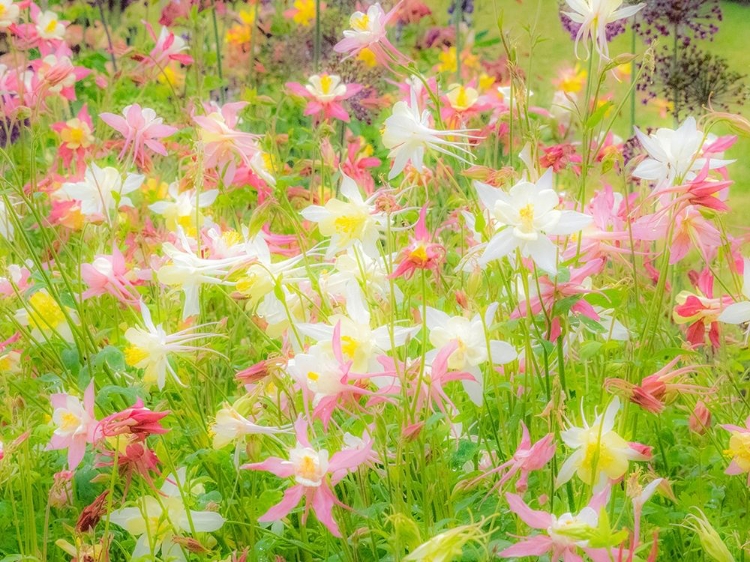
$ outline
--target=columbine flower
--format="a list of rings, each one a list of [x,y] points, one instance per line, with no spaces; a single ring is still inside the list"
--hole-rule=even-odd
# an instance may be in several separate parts
[[[595,495],[586,507],[576,514],[566,513],[559,517],[543,511],[532,510],[519,496],[511,493],[505,493],[511,511],[531,528],[540,530],[544,533],[528,537],[498,553],[501,558],[537,557],[550,552],[552,560],[581,560],[576,550],[581,549],[591,560],[602,561],[613,560],[616,554],[607,548],[592,548],[585,536],[593,536],[599,522],[599,511],[606,502],[606,494],[602,493]]]
[[[161,425],[161,420],[171,413],[169,410],[156,412],[144,406],[142,399],[138,398],[134,404],[124,410],[110,415],[99,422],[99,430],[104,437],[115,437],[123,435],[129,435],[132,442],[142,441],[151,435],[164,434],[170,431]]]
[[[343,174],[340,193],[347,199],[347,203],[332,197],[325,206],[311,205],[301,211],[302,216],[307,220],[318,223],[318,227],[322,235],[331,237],[326,255],[327,260],[332,258],[335,254],[352,246],[356,243],[361,243],[363,251],[370,257],[375,258],[379,256],[377,244],[388,217],[384,212],[378,211],[373,203],[374,196],[365,200],[362,196],[357,185],[353,179]]]
[[[724,453],[731,461],[729,466],[725,472],[729,475],[737,475],[747,473],[748,477],[748,484],[750,487],[750,416],[745,420],[745,427],[729,424],[720,426],[731,433],[729,444]]]
[[[654,134],[646,135],[635,127],[635,134],[641,144],[648,154],[647,158],[638,164],[632,174],[636,178],[654,182],[657,189],[669,187],[676,184],[680,184],[686,180],[691,180],[706,166],[710,169],[721,168],[734,161],[711,158],[706,154],[701,154],[708,143],[703,133],[697,129],[695,117],[688,117],[678,129],[659,128]]]
[[[307,27],[315,20],[316,14],[316,7],[315,0],[293,0],[292,8],[284,11],[283,14],[285,18],[291,18],[295,24]],[[326,4],[321,2],[320,7],[321,11],[326,9]]]
[[[6,29],[17,21],[20,13],[19,6],[14,3],[13,0],[0,0],[0,29],[4,30]]]
[[[307,86],[291,81],[285,86],[293,93],[309,100],[305,109],[305,115],[315,115],[322,112],[326,119],[335,118],[345,122],[349,122],[349,115],[340,102],[353,96],[363,89],[360,84],[344,84],[338,75],[325,73],[310,76]]]
[[[327,450],[313,448],[307,437],[307,425],[303,417],[295,423],[297,445],[288,451],[288,461],[274,456],[262,462],[243,465],[243,469],[268,471],[280,478],[294,478],[295,484],[286,490],[282,501],[272,507],[257,520],[261,522],[277,521],[285,517],[304,497],[306,508],[301,520],[305,524],[310,507],[321,523],[326,526],[335,537],[342,537],[332,513],[333,505],[341,505],[331,489],[347,474],[369,460],[372,452],[372,441],[365,443],[363,447],[342,450],[330,457]]]
[[[740,300],[727,306],[718,317],[718,321],[738,325],[750,322],[750,258],[744,258],[744,274],[742,290],[742,295],[747,300]]]
[[[518,183],[507,193],[475,180],[474,185],[483,204],[497,222],[497,231],[487,245],[480,259],[480,263],[486,264],[493,260],[507,256],[519,248],[522,257],[531,257],[537,266],[550,273],[556,273],[558,247],[548,238],[551,236],[572,234],[581,230],[591,223],[592,217],[578,212],[558,209],[560,200],[552,185],[553,172],[550,168],[535,184],[524,180]]]
[[[195,330],[201,326],[190,328],[168,335],[161,325],[155,326],[152,320],[149,309],[145,304],[141,303],[140,307],[145,328],[131,327],[125,333],[125,338],[130,345],[125,349],[125,359],[129,365],[137,368],[144,369],[144,382],[148,384],[156,383],[160,390],[165,387],[167,371],[178,384],[182,384],[176,372],[169,361],[169,356],[195,352],[204,350],[211,351],[191,344],[200,339],[217,336],[211,333],[196,333]]]
[[[159,201],[153,204],[149,205],[149,209],[165,218],[167,229],[175,233],[180,227],[189,233],[193,230],[200,228],[203,223],[203,214],[198,210],[211,206],[219,194],[219,189],[213,189],[201,192],[199,196],[194,189],[180,192],[178,183],[174,182],[169,185],[168,192],[171,201]]]
[[[85,263],[81,265],[81,279],[89,288],[81,295],[83,300],[96,296],[110,294],[122,303],[137,307],[139,299],[133,283],[134,275],[127,269],[124,256],[115,246],[111,255],[97,255],[91,263]]]
[[[127,153],[132,148],[134,161],[144,167],[146,159],[145,147],[149,148],[156,153],[167,157],[167,152],[164,145],[158,140],[176,133],[178,128],[163,124],[163,119],[156,116],[155,110],[148,108],[142,108],[138,103],[126,106],[122,111],[122,116],[111,113],[101,113],[99,116],[103,121],[123,135],[125,142],[118,158],[122,159]]]
[[[0,199],[0,236],[9,242],[13,242],[15,233],[15,227],[9,215],[14,211],[11,207],[7,205],[5,199]]]
[[[171,560],[186,561],[187,559],[180,546],[177,535],[194,532],[214,532],[223,526],[224,519],[219,513],[208,511],[187,510],[182,495],[191,495],[200,488],[187,489],[186,484],[185,469],[181,468],[175,474],[167,478],[162,487],[159,500],[152,496],[145,496],[138,499],[135,507],[127,507],[114,510],[110,515],[110,521],[138,538],[130,558],[135,560],[150,554],[154,555],[160,551],[162,560]]]
[[[39,38],[47,40],[63,40],[65,33],[65,26],[64,22],[60,21],[58,14],[52,11],[46,11],[38,13],[34,20],[35,28]]]
[[[632,6],[621,7],[623,0],[565,0],[573,12],[563,12],[574,22],[580,25],[575,41],[575,52],[578,57],[578,45],[581,39],[587,42],[591,40],[596,50],[604,60],[609,60],[609,55],[606,28],[607,25],[619,20],[631,17],[644,7],[644,3]],[[588,43],[586,47],[587,59],[589,54]]]
[[[66,167],[70,165],[75,156],[77,162],[79,173],[83,173],[85,169],[85,156],[96,140],[93,134],[93,125],[85,103],[75,118],[62,122],[53,123],[51,127],[59,136],[61,143],[58,149],[58,155]]]
[[[210,426],[210,431],[213,436],[213,448],[219,449],[243,436],[250,435],[269,435],[287,432],[282,428],[258,425],[239,413],[232,405],[224,404],[219,410],[216,415],[214,423]]]
[[[54,193],[54,198],[64,201],[76,201],[80,203],[80,213],[92,221],[111,220],[111,211],[121,208],[133,206],[128,194],[139,189],[143,182],[145,176],[133,174],[127,174],[124,182],[119,171],[111,167],[101,168],[93,163],[86,170],[82,181],[63,183],[62,187]]]
[[[464,380],[464,388],[475,404],[482,404],[483,378],[479,367],[489,360],[494,365],[505,364],[516,359],[517,354],[514,348],[508,343],[498,340],[488,340],[484,326],[491,326],[499,303],[493,303],[487,310],[483,318],[478,313],[470,319],[462,316],[451,317],[438,309],[427,307],[426,322],[429,333],[429,341],[436,349],[427,353],[429,360],[437,356],[439,352],[455,344],[455,350],[448,356],[447,363],[448,368],[468,372],[472,375],[472,379]]]
[[[65,393],[54,394],[49,398],[54,409],[52,417],[53,423],[57,426],[48,445],[49,450],[67,449],[69,470],[74,470],[80,463],[85,453],[87,443],[94,443],[96,436],[97,423],[94,412],[94,385],[93,380],[86,389],[83,402],[78,398]]]
[[[389,157],[393,159],[393,165],[388,177],[389,181],[401,173],[409,161],[417,172],[422,173],[424,169],[423,165],[425,150],[429,148],[443,154],[450,155],[468,164],[473,155],[468,148],[465,140],[451,141],[446,137],[471,138],[467,129],[446,130],[442,131],[430,127],[431,117],[427,109],[420,113],[415,90],[411,88],[411,104],[401,101],[395,103],[391,116],[386,119],[382,132],[382,141],[384,146],[390,150]]]
[[[28,299],[27,306],[15,312],[15,319],[20,325],[30,327],[32,337],[38,342],[55,335],[69,342],[73,342],[73,335],[72,330],[68,322],[68,317],[75,322],[79,321],[75,311],[69,308],[63,309],[47,290],[43,288],[34,292]]]
[[[614,397],[603,415],[598,415],[591,426],[583,419],[583,428],[572,427],[560,433],[566,445],[574,451],[561,467],[557,476],[556,483],[557,487],[568,482],[576,472],[583,482],[600,487],[610,480],[616,480],[626,474],[630,460],[647,460],[648,456],[623,439],[614,429],[616,415],[620,408],[619,397]]]
[[[351,15],[349,22],[350,28],[343,32],[344,38],[334,46],[334,51],[340,53],[348,53],[347,57],[358,55],[365,48],[382,65],[389,66],[394,62],[403,64],[408,62],[407,58],[398,51],[388,40],[386,34],[386,27],[398,14],[402,2],[398,2],[386,15],[379,3],[370,6],[366,13],[358,11]]]
[[[432,236],[426,226],[426,217],[427,207],[425,204],[420,212],[419,218],[414,229],[414,234],[407,247],[402,250],[398,257],[398,266],[391,275],[392,279],[402,276],[409,280],[417,270],[431,270],[437,274],[445,256],[446,250],[441,244],[432,242]]]
[[[182,37],[173,33],[166,27],[162,25],[158,39],[150,24],[146,24],[147,30],[155,42],[155,46],[150,53],[147,64],[164,67],[171,61],[176,61],[183,65],[190,65],[193,61],[191,56],[182,52],[190,48]]]

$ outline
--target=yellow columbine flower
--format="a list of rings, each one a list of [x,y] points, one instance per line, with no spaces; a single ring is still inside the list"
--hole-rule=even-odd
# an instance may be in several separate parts
[[[449,88],[449,92],[446,96],[452,108],[458,111],[464,111],[472,107],[476,102],[478,98],[478,93],[476,89],[469,87],[467,88],[459,84],[452,84]]]
[[[292,19],[294,23],[304,26],[309,26],[315,18],[315,0],[296,0],[293,4],[293,14]]]
[[[78,118],[74,118],[67,121],[64,128],[60,131],[59,135],[62,141],[68,149],[74,150],[80,148],[87,148],[93,144],[94,140],[91,129],[86,122]]]
[[[377,64],[377,60],[373,51],[366,47],[359,51],[356,58],[364,63],[367,67],[375,67]]]
[[[443,51],[439,54],[439,60],[438,71],[441,72],[450,72],[448,73],[456,72],[457,68],[457,55],[455,46]]]

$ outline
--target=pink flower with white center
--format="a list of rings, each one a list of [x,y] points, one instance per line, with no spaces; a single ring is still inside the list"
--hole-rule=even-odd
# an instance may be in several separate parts
[[[137,308],[139,307],[140,298],[132,282],[134,275],[127,269],[124,256],[115,246],[111,255],[97,255],[92,263],[81,264],[81,280],[90,287],[81,296],[85,299],[106,294],[110,294],[122,303]]]
[[[492,487],[492,491],[497,490],[517,474],[521,474],[515,485],[516,491],[523,493],[528,487],[528,477],[530,472],[541,469],[551,460],[555,453],[556,447],[553,433],[548,434],[532,445],[528,429],[525,424],[521,422],[523,435],[521,441],[511,459],[493,469],[489,470],[470,483],[470,485],[497,473],[503,473],[499,481]]]
[[[271,457],[260,463],[245,464],[243,469],[267,471],[281,478],[294,478],[294,484],[285,491],[282,501],[272,507],[257,520],[261,522],[270,522],[282,519],[304,498],[305,508],[302,519],[304,525],[311,509],[322,524],[326,526],[334,536],[341,537],[341,533],[332,513],[334,504],[345,507],[336,497],[332,488],[348,474],[371,459],[373,441],[363,443],[361,447],[343,449],[330,457],[328,449],[314,449],[307,437],[307,422],[301,416],[295,424],[297,443],[295,447],[289,450],[287,460],[276,457]]]
[[[77,81],[87,76],[91,71],[83,67],[74,66],[71,57],[73,52],[64,44],[60,44],[54,51],[47,47],[39,47],[43,57],[33,60],[30,66],[35,73],[26,73],[27,87],[38,100],[44,104],[46,96],[50,94],[58,94],[65,99],[71,101],[76,99],[74,87]]]
[[[103,121],[123,135],[125,142],[118,158],[122,160],[129,150],[133,150],[133,160],[143,167],[146,158],[145,147],[149,148],[156,153],[167,157],[167,152],[164,146],[159,140],[177,132],[178,128],[163,124],[163,119],[158,117],[153,109],[143,108],[137,103],[125,107],[122,111],[122,116],[111,113],[101,113],[99,116]]]
[[[590,531],[592,535],[598,525],[599,511],[608,501],[609,489],[605,489],[593,497],[587,506],[575,515],[566,513],[558,517],[548,512],[533,510],[517,495],[510,493],[505,493],[511,511],[531,528],[543,531],[543,533],[527,537],[497,555],[502,558],[538,557],[548,553],[552,561],[556,562],[562,559],[566,562],[582,562],[582,557],[576,552],[580,549],[594,562],[610,562],[617,559],[616,553],[606,548],[591,548],[588,540],[581,540],[581,536]]]
[[[335,118],[345,122],[349,122],[349,115],[340,102],[349,98],[362,90],[362,86],[358,84],[344,84],[338,75],[323,73],[319,75],[312,75],[305,86],[295,82],[289,82],[285,85],[292,93],[309,100],[305,109],[304,115],[316,115],[322,112],[325,119]]]
[[[397,17],[402,2],[399,2],[386,14],[379,3],[370,6],[366,13],[358,11],[351,15],[349,22],[350,29],[343,31],[344,38],[333,47],[335,52],[347,54],[347,58],[356,55],[365,48],[372,52],[377,62],[389,68],[393,63],[404,64],[408,63],[409,59],[399,52],[389,41],[386,34],[386,26]]]
[[[731,433],[729,444],[724,453],[731,461],[725,473],[729,475],[736,475],[748,473],[748,484],[750,487],[750,416],[745,420],[745,427],[729,424],[720,426]]]
[[[247,105],[247,102],[226,103],[220,108],[213,106],[206,105],[207,115],[193,117],[194,122],[198,125],[198,135],[203,145],[204,155],[204,168],[218,167],[223,176],[224,184],[230,184],[236,172],[235,156],[239,156],[245,165],[250,166],[253,158],[260,149],[257,144],[258,136],[253,134],[235,130],[239,122],[238,112]]]
[[[86,444],[95,442],[98,423],[95,418],[94,409],[94,385],[93,380],[86,389],[83,402],[78,398],[65,393],[54,394],[49,398],[54,409],[52,417],[53,423],[57,426],[47,447],[48,450],[68,449],[68,468],[73,471],[80,463],[86,451]]]

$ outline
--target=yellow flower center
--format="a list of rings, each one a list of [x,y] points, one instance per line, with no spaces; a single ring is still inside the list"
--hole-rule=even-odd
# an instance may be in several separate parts
[[[51,19],[44,29],[46,33],[50,33],[54,32],[58,22],[56,18]]]
[[[344,215],[335,219],[334,224],[334,228],[338,234],[347,237],[354,237],[362,228],[365,221],[365,217],[354,215]]]
[[[329,94],[331,90],[332,82],[331,77],[327,74],[322,74],[320,77],[321,90],[323,94]]]
[[[363,13],[359,15],[352,15],[350,22],[352,29],[359,31],[368,31],[369,26],[370,22],[368,14]]]
[[[410,260],[419,264],[423,264],[427,262],[428,258],[426,249],[424,245],[420,244],[414,249],[410,253]]]
[[[309,381],[316,382],[319,380],[320,376],[318,373],[311,371],[307,373],[307,377]]]
[[[732,457],[739,468],[746,472],[750,472],[750,433],[734,432],[730,438],[729,447],[725,452],[728,457]]]
[[[43,291],[39,291],[30,297],[29,302],[31,310],[29,312],[29,323],[32,327],[40,329],[50,328],[53,329],[65,322],[65,317],[62,310],[56,301],[47,293]]]
[[[534,211],[534,205],[530,203],[525,206],[519,210],[519,215],[521,222],[521,226],[522,230],[527,231],[533,231]]]
[[[341,349],[343,354],[352,359],[355,355],[359,346],[358,342],[350,336],[341,336]]]
[[[148,352],[136,346],[129,346],[124,350],[125,362],[130,366],[134,366],[136,365],[148,357]]]
[[[67,411],[62,414],[60,427],[65,431],[72,431],[76,429],[80,424],[80,418],[74,414],[68,411]]]
[[[301,460],[298,471],[298,475],[303,478],[307,480],[318,480],[317,468],[315,460],[312,456],[306,455]]]

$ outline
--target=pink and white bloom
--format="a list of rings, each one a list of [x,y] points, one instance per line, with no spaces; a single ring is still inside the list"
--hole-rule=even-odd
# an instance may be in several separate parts
[[[123,135],[125,142],[119,156],[120,160],[132,149],[133,159],[141,166],[145,165],[146,158],[145,147],[162,156],[166,156],[167,152],[160,139],[170,136],[179,130],[178,128],[163,124],[163,119],[156,116],[155,110],[148,108],[142,108],[138,103],[126,106],[122,111],[122,116],[111,113],[100,113],[100,117],[103,121]]]
[[[351,15],[349,22],[350,28],[343,32],[344,38],[334,46],[334,52],[347,54],[347,58],[358,54],[364,49],[371,51],[378,63],[388,67],[394,63],[405,64],[409,60],[391,44],[386,35],[386,26],[397,17],[402,2],[399,2],[386,14],[379,3],[372,4],[365,13],[358,11]]]
[[[335,118],[345,122],[349,122],[349,115],[340,102],[353,96],[362,90],[362,86],[358,84],[343,84],[339,75],[325,73],[310,76],[305,86],[295,82],[290,82],[285,85],[292,93],[309,100],[305,109],[304,115],[316,115],[322,112],[325,119]]]
[[[151,64],[163,67],[171,61],[176,61],[184,65],[190,65],[193,61],[193,57],[183,52],[190,48],[181,36],[175,34],[163,25],[157,38],[150,24],[146,24],[147,29],[154,40],[156,44],[149,54]]]
[[[480,260],[480,264],[485,265],[491,261],[508,256],[517,249],[522,257],[530,257],[538,267],[549,273],[556,273],[557,267],[558,246],[549,237],[573,234],[580,231],[592,222],[592,217],[575,211],[559,209],[560,197],[553,188],[553,172],[549,168],[535,184],[523,179],[512,187],[508,193],[475,180],[474,185],[481,201],[495,223],[496,232],[486,246]]]
[[[114,247],[111,255],[103,254],[97,255],[91,263],[85,263],[81,265],[81,279],[89,288],[81,295],[83,300],[96,296],[110,294],[120,302],[138,308],[140,299],[134,285],[137,280],[134,273],[128,269],[123,255],[118,248]]]
[[[727,305],[718,317],[718,321],[731,324],[740,325],[750,322],[750,258],[744,258],[744,273],[742,291],[742,296],[745,300],[738,299],[735,303]]]
[[[497,554],[502,558],[538,557],[549,553],[552,562],[557,562],[561,559],[565,562],[583,562],[578,550],[582,551],[594,562],[610,562],[615,559],[615,553],[605,548],[591,548],[588,540],[582,540],[581,536],[589,532],[593,535],[599,520],[599,510],[607,503],[608,489],[595,495],[586,507],[576,514],[566,513],[558,517],[550,513],[533,510],[517,494],[505,493],[511,511],[531,528],[541,530],[542,533],[527,537]]]
[[[260,463],[245,464],[242,469],[268,471],[280,478],[294,478],[294,484],[285,491],[282,501],[271,508],[257,520],[261,522],[277,521],[285,517],[304,497],[305,509],[302,519],[304,525],[311,509],[322,524],[326,526],[334,536],[341,537],[341,533],[332,513],[334,505],[345,506],[336,498],[332,488],[348,474],[372,458],[372,441],[364,442],[361,447],[343,449],[331,456],[327,449],[314,449],[307,436],[307,423],[302,417],[295,424],[297,441],[296,446],[288,451],[288,460],[275,457],[271,457]]]
[[[155,213],[164,217],[168,231],[176,232],[180,227],[186,230],[201,228],[205,216],[199,211],[208,207],[213,204],[219,194],[219,189],[210,189],[197,194],[195,189],[180,191],[178,182],[172,182],[168,188],[168,194],[171,200],[158,201],[149,205],[149,209]]]
[[[68,468],[73,471],[80,463],[86,451],[86,444],[95,442],[96,438],[97,422],[94,412],[94,381],[86,388],[83,401],[66,393],[55,393],[49,398],[54,409],[52,417],[53,423],[57,426],[47,447],[48,450],[68,449]]]
[[[725,473],[729,475],[736,475],[748,473],[748,484],[750,487],[750,416],[745,420],[745,427],[729,424],[720,426],[731,433],[729,444],[724,453],[731,460],[730,464]]]

